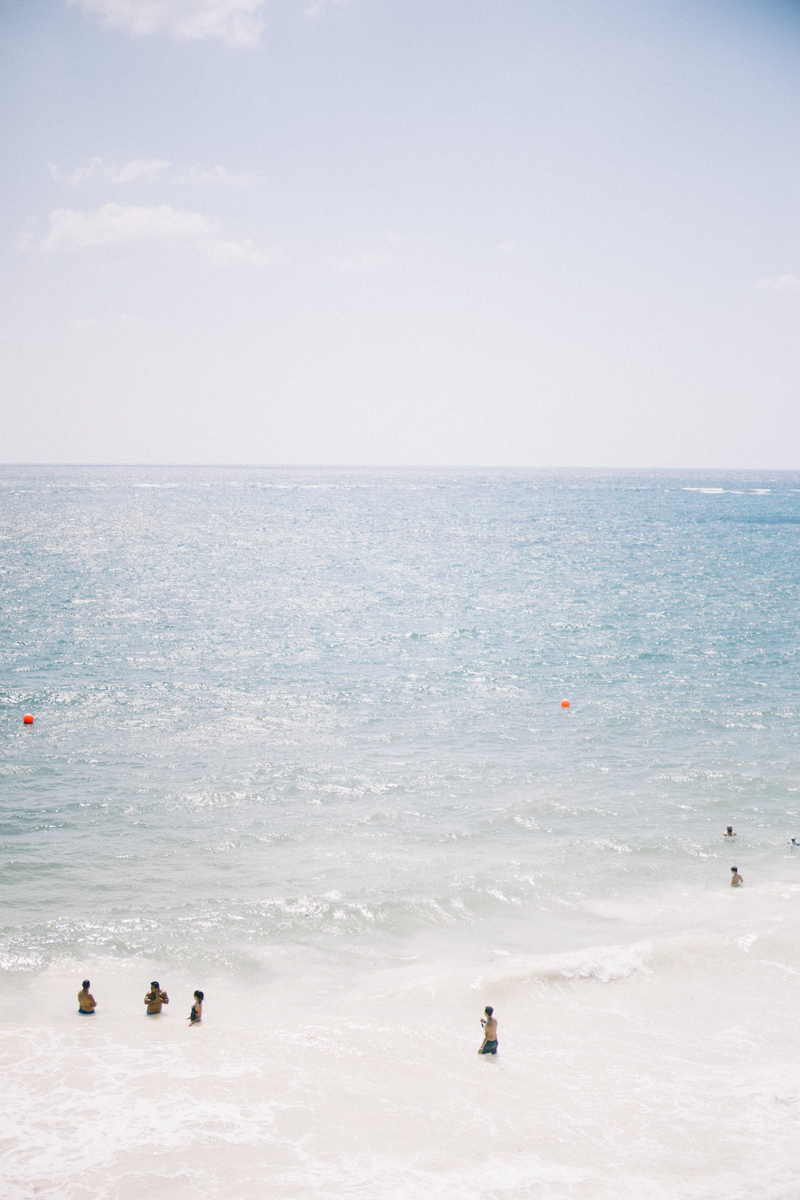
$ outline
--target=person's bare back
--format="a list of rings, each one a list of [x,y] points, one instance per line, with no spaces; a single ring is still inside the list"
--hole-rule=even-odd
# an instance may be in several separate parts
[[[89,990],[90,984],[90,980],[84,980],[81,991],[78,993],[79,1013],[83,1015],[88,1015],[93,1014],[96,1007],[96,1002]]]
[[[497,1054],[497,1022],[493,1015],[493,1009],[490,1005],[485,1008],[485,1018],[480,1019],[484,1030],[484,1040],[478,1055]]]
[[[148,1015],[155,1015],[160,1014],[163,1004],[169,1004],[169,999],[165,990],[161,989],[158,981],[151,981],[151,991],[145,995],[144,1001]]]

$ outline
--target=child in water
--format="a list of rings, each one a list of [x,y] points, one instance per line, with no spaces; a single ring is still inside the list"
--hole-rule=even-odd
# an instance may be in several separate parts
[[[200,1022],[202,1018],[202,1004],[204,997],[204,992],[197,990],[194,993],[195,1002],[191,1010],[189,1021],[191,1026]]]

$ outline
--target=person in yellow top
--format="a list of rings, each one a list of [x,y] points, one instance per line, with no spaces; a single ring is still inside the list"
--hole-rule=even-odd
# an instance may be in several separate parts
[[[81,990],[78,994],[79,1009],[78,1012],[82,1015],[93,1015],[96,1008],[96,1001],[89,991],[90,985],[89,979],[83,981]]]
[[[741,875],[740,875],[736,866],[731,867],[732,874],[731,883],[731,887],[738,887],[742,885],[743,879]]]

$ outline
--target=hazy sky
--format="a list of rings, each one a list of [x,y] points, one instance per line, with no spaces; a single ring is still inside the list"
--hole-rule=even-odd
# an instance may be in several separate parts
[[[1,323],[1,460],[24,462],[286,463],[800,467],[800,4],[753,0],[0,0]]]

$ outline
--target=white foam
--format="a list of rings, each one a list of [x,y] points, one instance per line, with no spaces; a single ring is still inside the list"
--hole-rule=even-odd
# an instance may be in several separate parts
[[[249,984],[222,976],[208,980],[204,1025],[189,1031],[184,1010],[194,980],[149,963],[133,971],[109,960],[94,963],[92,986],[101,1003],[98,1017],[79,1019],[65,990],[72,979],[59,970],[25,978],[0,1030],[3,1197],[19,1200],[137,1200],[149,1191],[164,1200],[242,1200],[274,1195],[299,1200],[368,1196],[389,1200],[579,1199],[590,1190],[595,1200],[720,1200],[728,1194],[770,1196],[791,1185],[800,1099],[792,1047],[796,1020],[796,977],[784,968],[798,962],[794,935],[772,932],[740,948],[734,940],[694,939],[586,947],[575,952],[494,963],[473,991],[467,984],[480,960],[438,958],[380,966],[325,962],[299,947],[272,954],[270,978]],[[144,1018],[138,984],[157,969],[174,1002],[162,1018]],[[495,1062],[477,1057],[483,1004],[495,1003],[501,1052]]]
[[[599,946],[549,957],[534,968],[531,975],[544,979],[562,978],[567,979],[594,979],[604,983],[609,983],[626,978],[646,968],[647,961],[652,953],[652,945],[648,940],[628,945]]]

